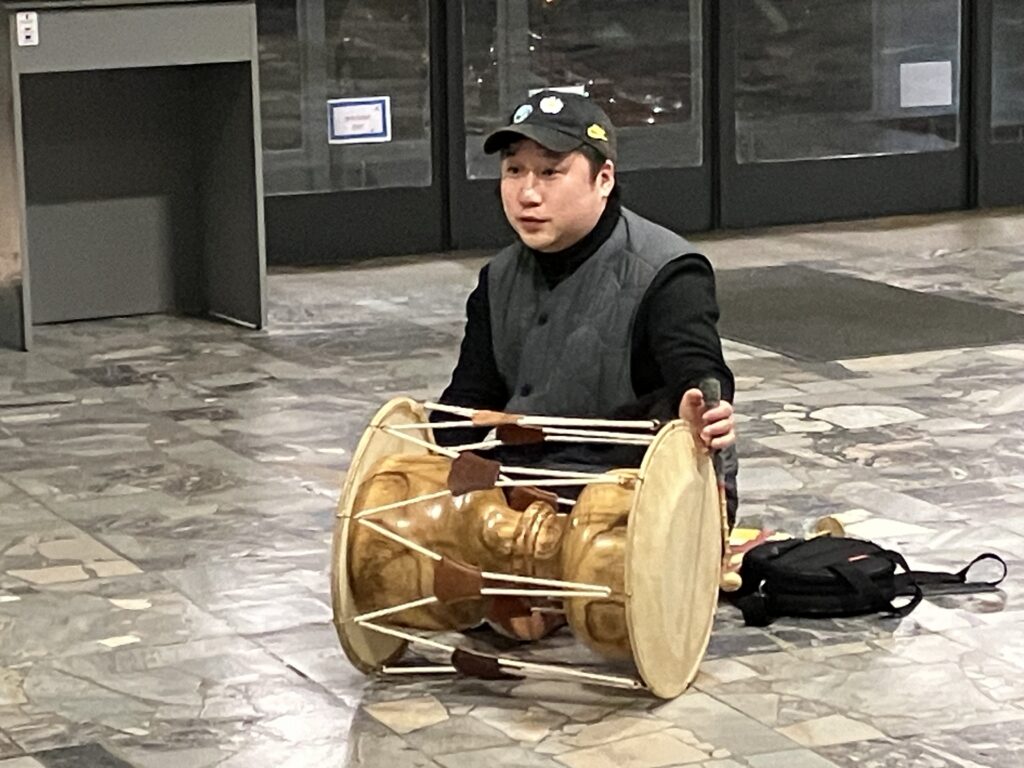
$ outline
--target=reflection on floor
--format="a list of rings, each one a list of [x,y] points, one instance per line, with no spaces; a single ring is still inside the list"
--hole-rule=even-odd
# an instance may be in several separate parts
[[[0,352],[0,767],[135,766],[157,768],[342,766],[575,766],[630,768],[676,765],[818,768],[829,766],[1017,766],[1024,763],[1024,344],[810,364],[730,343],[727,354],[739,378],[744,521],[798,533],[822,514],[862,510],[863,535],[897,546],[919,567],[959,565],[985,548],[1005,555],[1012,572],[1001,594],[931,599],[905,620],[780,621],[766,629],[744,628],[732,608],[721,607],[707,660],[692,691],[671,703],[567,683],[367,680],[345,663],[329,623],[328,550],[339,482],[368,416],[394,392],[427,398],[444,385],[460,332],[464,300],[481,260],[474,255],[394,261],[339,271],[281,273],[271,277],[271,330],[255,333],[197,320],[152,317],[39,328],[34,353]],[[1024,311],[1024,214],[898,220],[718,236],[703,241],[719,269],[791,261]],[[571,660],[580,650],[560,636],[536,654]]]

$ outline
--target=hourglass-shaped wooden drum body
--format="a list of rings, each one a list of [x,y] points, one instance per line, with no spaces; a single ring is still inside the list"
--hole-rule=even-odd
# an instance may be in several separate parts
[[[454,495],[449,489],[453,458],[437,449],[423,408],[414,401],[400,397],[379,410],[360,442],[343,489],[335,535],[332,587],[336,627],[348,659],[363,672],[373,672],[399,659],[409,640],[384,633],[387,627],[419,632],[467,629],[486,620],[500,630],[523,639],[542,638],[563,616],[575,638],[605,658],[633,662],[642,685],[663,698],[679,695],[693,678],[707,646],[716,603],[722,560],[721,520],[716,484],[710,460],[685,423],[669,422],[652,440],[640,468],[602,473],[603,481],[584,488],[568,514],[562,512],[556,496],[541,489],[488,487]],[[501,575],[530,578],[530,584],[506,582]]]

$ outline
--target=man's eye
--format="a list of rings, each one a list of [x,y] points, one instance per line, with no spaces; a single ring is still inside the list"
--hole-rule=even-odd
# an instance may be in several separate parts
[[[509,165],[506,166],[504,171],[506,175],[514,175],[518,174],[519,170],[519,166]]]
[[[542,175],[546,177],[553,176],[557,174],[558,170],[557,168],[546,168],[542,170]]]

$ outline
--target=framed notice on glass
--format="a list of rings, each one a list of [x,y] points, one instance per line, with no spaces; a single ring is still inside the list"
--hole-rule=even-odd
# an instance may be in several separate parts
[[[390,142],[392,138],[390,96],[379,97],[347,98],[332,99],[328,101],[328,140],[332,144],[377,143]]]
[[[953,66],[951,61],[928,61],[900,63],[900,104],[901,108],[953,106],[954,101],[953,96]]]

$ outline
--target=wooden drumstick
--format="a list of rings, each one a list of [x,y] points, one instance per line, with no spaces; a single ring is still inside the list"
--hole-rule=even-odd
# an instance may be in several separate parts
[[[735,592],[742,586],[742,580],[740,574],[731,570],[731,552],[729,543],[730,531],[728,519],[727,497],[725,489],[724,468],[720,451],[712,450],[712,461],[714,470],[716,474],[720,516],[722,529],[722,563],[720,581],[720,590],[727,592]],[[706,378],[700,382],[699,387],[702,393],[706,408],[710,409],[719,405],[721,397],[721,389],[720,382],[713,378]]]

